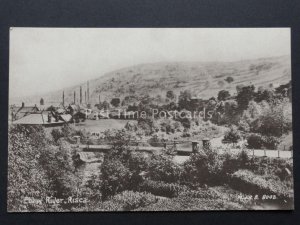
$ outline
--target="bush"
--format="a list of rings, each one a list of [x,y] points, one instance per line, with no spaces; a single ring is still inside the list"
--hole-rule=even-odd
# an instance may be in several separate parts
[[[237,155],[228,153],[225,153],[223,156],[223,167],[222,169],[223,175],[228,176],[228,175],[233,173],[238,170],[237,161]]]
[[[231,180],[230,185],[238,190],[242,191],[242,192],[260,196],[268,194],[271,195],[275,195],[279,198],[288,198],[292,196],[290,196],[286,186],[281,182],[277,180],[273,179],[266,179],[265,177],[257,175],[247,170],[240,170],[231,175]]]
[[[69,143],[61,139],[57,142],[58,146],[50,146],[42,150],[41,154],[39,159],[45,170],[47,175],[49,178],[51,186],[54,191],[54,196],[59,197],[67,197],[71,196],[76,193],[76,188],[80,181],[78,176],[75,173],[75,165],[73,159],[73,151]],[[69,206],[63,205],[67,207]]]
[[[167,183],[174,183],[179,182],[182,171],[181,166],[177,164],[173,161],[171,156],[160,154],[158,155],[154,155],[150,158],[148,171],[147,173],[147,177],[152,180],[161,181],[163,181]]]
[[[248,164],[250,160],[248,153],[247,154],[246,150],[243,150],[239,152],[237,156],[237,161],[238,163],[237,168],[241,169],[249,167],[248,166]]]
[[[97,210],[95,211],[108,211],[112,212],[119,211],[123,211],[123,205],[119,202],[118,202],[111,200],[107,200],[109,201],[100,202],[98,206],[97,204]]]
[[[258,134],[250,134],[247,138],[247,143],[248,143],[247,147],[251,149],[260,149],[264,148],[273,150],[277,149],[277,147],[280,141],[278,138],[271,136],[262,136]]]
[[[130,152],[128,161],[127,162],[127,166],[129,169],[131,173],[130,183],[129,185],[129,189],[133,190],[137,190],[138,187],[141,182],[143,182],[144,179],[149,167],[150,160],[148,155],[147,154],[147,153],[136,152],[134,151],[135,152]]]
[[[233,78],[229,76],[230,77],[228,77],[224,80],[227,81],[229,83],[233,82],[234,80],[234,78]]]
[[[184,163],[183,167],[184,171],[183,170],[182,180],[187,183],[191,184],[193,186],[208,184],[215,184],[222,183],[224,177],[222,173],[223,163],[222,156],[213,150],[206,152],[201,151],[198,153],[192,154],[189,159]]]
[[[122,209],[126,211],[132,210],[140,207],[144,207],[146,206],[154,203],[157,202],[157,198],[153,195],[149,193],[143,192],[145,193],[129,191],[125,191],[117,195],[112,198],[112,201],[122,206]]]
[[[154,133],[148,141],[151,146],[158,147],[163,147],[163,142],[161,138],[159,137],[157,133],[155,133],[155,135]]]
[[[247,138],[247,147],[251,149],[261,149],[263,145],[263,143],[262,136],[257,134],[250,134]]]
[[[153,133],[157,131],[157,129],[154,119],[150,117],[145,118],[141,117],[139,117],[138,120],[138,126],[137,124],[138,128],[139,128],[143,130],[146,136],[152,135]]]
[[[60,139],[55,146],[49,144],[51,143],[48,139],[42,126],[28,126],[19,125],[15,126],[11,126],[9,130],[8,161],[8,211],[34,211],[57,210],[61,210],[61,207],[70,207],[66,205],[57,206],[49,205],[42,201],[42,204],[29,204],[24,198],[30,198],[35,200],[40,199],[44,199],[48,196],[54,196],[60,198],[71,196],[75,193],[78,182],[78,177],[74,174],[75,168],[72,158],[72,149],[69,143]]]
[[[186,187],[184,186],[182,186],[178,184],[168,183],[166,183],[162,181],[158,181],[146,180],[141,184],[139,188],[141,192],[142,191],[149,192],[155,195],[167,197],[171,197],[170,198],[180,195],[178,194],[186,189]]]
[[[202,198],[217,199],[221,198],[220,194],[213,190],[214,189],[208,188],[199,188],[195,190],[192,190],[188,189],[184,191],[179,194],[179,197],[185,197],[198,198]]]
[[[128,189],[130,183],[131,173],[127,167],[123,165],[123,164],[120,160],[116,159],[108,159],[103,162],[101,169],[101,179],[102,183],[101,187],[102,197],[104,200],[108,197],[114,195],[127,189]]]
[[[224,143],[236,143],[241,139],[241,135],[240,133],[235,126],[231,126],[230,130],[225,133],[224,138],[222,141]]]
[[[186,131],[184,131],[181,136],[184,137],[191,137],[192,136],[190,132]]]
[[[180,196],[180,197],[169,199],[163,199],[154,204],[152,204],[146,207],[137,209],[137,211],[179,211],[186,210],[190,211],[215,210],[244,210],[245,206],[238,203],[227,201],[229,200],[223,199],[201,198],[197,198]]]
[[[280,141],[278,140],[280,139],[272,136],[267,136],[263,138],[263,144],[266,149],[270,149],[273,150],[277,149],[277,147]]]
[[[51,133],[52,136],[54,141],[57,142],[60,138],[64,137],[64,135],[61,131],[60,129],[56,128],[52,130]]]
[[[288,179],[292,179],[292,175],[288,175],[286,171],[287,168],[292,174],[293,170],[293,163],[292,159],[275,158],[263,157],[256,157],[249,161],[249,170],[250,170],[257,174],[262,175],[276,175],[281,179],[283,180]],[[283,172],[284,176],[280,174],[282,174]]]
[[[50,196],[54,193],[50,187],[49,189],[50,183],[48,177],[46,176],[46,172],[43,168],[39,160],[41,153],[41,149],[43,149],[47,146],[45,142],[46,138],[43,128],[40,126],[31,126],[13,125],[9,127],[8,134],[8,173],[7,196],[7,210],[10,212],[37,211],[42,211],[46,205],[43,201],[42,205],[36,204],[29,204],[28,202],[24,201],[26,197],[30,197],[33,199],[41,199],[41,197]]]

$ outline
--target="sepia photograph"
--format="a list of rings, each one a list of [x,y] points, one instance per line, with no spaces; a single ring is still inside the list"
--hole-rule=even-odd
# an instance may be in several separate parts
[[[71,212],[138,211],[294,210],[291,47],[291,28],[55,28],[11,27],[9,31],[9,76],[7,212]]]

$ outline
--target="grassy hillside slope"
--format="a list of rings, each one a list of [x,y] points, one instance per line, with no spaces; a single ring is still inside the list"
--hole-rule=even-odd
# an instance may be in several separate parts
[[[124,97],[128,95],[134,95],[139,96],[147,94],[154,96],[161,95],[163,98],[168,90],[172,90],[176,93],[187,89],[191,90],[194,95],[203,98],[209,98],[216,95],[219,91],[225,89],[234,94],[237,85],[246,85],[253,84],[257,87],[262,86],[267,86],[271,84],[275,86],[288,82],[291,78],[291,65],[289,56],[266,58],[233,62],[211,62],[207,63],[195,62],[183,62],[143,64],[117,70],[103,75],[96,79],[89,81],[90,85],[90,102],[93,104],[98,103],[100,94],[101,100],[109,100],[113,97]],[[27,98],[22,100],[26,102],[34,102],[38,103],[40,98],[43,97],[46,103],[53,102],[61,102],[62,96],[62,89],[61,91],[50,93],[46,95]],[[83,100],[86,87],[86,83],[65,89],[65,102],[69,103],[73,101],[73,92],[76,91],[77,99],[79,99],[79,89],[82,85],[83,93]],[[233,83],[225,80],[229,77],[233,77]]]

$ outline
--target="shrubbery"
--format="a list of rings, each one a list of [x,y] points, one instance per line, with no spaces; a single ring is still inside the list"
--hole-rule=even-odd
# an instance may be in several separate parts
[[[141,192],[142,191],[149,192],[155,195],[167,197],[171,197],[170,198],[180,195],[178,194],[186,189],[186,187],[185,186],[173,183],[166,183],[162,181],[159,181],[145,180],[140,186],[139,188]]]
[[[75,168],[72,159],[72,150],[69,145],[69,144],[62,140],[60,140],[54,145],[48,140],[46,135],[42,126],[30,126],[14,125],[10,127],[9,135],[8,182],[8,211],[44,211],[51,210],[57,206],[49,205],[45,202],[46,196],[65,197],[75,194],[78,182],[77,176],[75,174]],[[30,204],[25,199],[26,196],[36,200],[39,199],[43,199],[42,204]],[[61,208],[55,208],[56,211],[61,210]],[[63,207],[69,207],[67,204]]]
[[[250,134],[247,138],[247,143],[248,143],[247,147],[251,149],[262,149],[262,148],[274,150],[275,148],[276,150],[279,143],[279,139],[275,137],[271,136],[264,136],[257,134]]]
[[[157,202],[157,203],[141,208],[136,209],[139,211],[179,211],[186,210],[190,211],[209,210],[244,210],[245,206],[238,203],[237,203],[220,198],[218,199],[214,199],[209,196],[206,198],[201,198],[187,197],[182,196],[178,197],[169,199],[162,199]]]
[[[97,204],[93,206],[93,210],[98,211],[128,211],[136,209],[136,208],[145,207],[158,201],[157,197],[149,193],[144,192],[124,191],[112,197],[108,200],[98,203]]]
[[[116,193],[124,191],[129,188],[131,176],[132,175],[130,171],[120,160],[116,159],[111,160],[105,159],[101,168],[101,178],[102,182],[101,187],[102,196],[103,200],[107,199],[108,196],[111,196],[116,194]]]
[[[60,128],[55,128],[51,131],[51,135],[55,143],[57,143],[60,138],[64,138],[70,142],[71,143],[75,143],[75,141],[73,138],[73,136],[79,136],[82,142],[84,143],[87,137],[87,135],[85,131],[75,129],[75,127],[69,124],[65,124],[59,129]]]
[[[144,207],[146,206],[154,203],[157,202],[157,198],[153,195],[149,193],[143,192],[144,193],[138,192],[129,191],[125,191],[121,193],[114,196],[111,201],[112,201],[122,206],[123,210],[127,211],[135,209],[140,207]]]
[[[196,185],[213,184],[220,183],[222,182],[224,178],[221,173],[222,172],[223,162],[221,156],[214,151],[213,150],[211,151],[205,152],[201,151],[198,153],[192,154],[188,160],[183,165],[184,169],[182,177],[183,181],[192,185]]]
[[[275,195],[279,198],[287,198],[291,197],[289,193],[288,188],[281,182],[277,180],[271,179],[266,179],[265,177],[257,175],[247,170],[240,170],[231,175],[231,181],[230,185],[238,190],[242,191],[242,192],[260,196],[268,194],[270,195],[274,194]]]
[[[241,139],[241,135],[237,128],[238,127],[232,126],[231,126],[230,130],[225,133],[224,138],[222,141],[224,143],[230,143],[235,144]]]
[[[262,136],[258,134],[250,134],[247,138],[247,147],[250,149],[261,149],[263,145],[263,143]]]
[[[147,174],[147,177],[153,180],[159,181],[163,181],[167,183],[175,183],[179,182],[182,170],[181,167],[172,160],[172,156],[170,156],[162,154],[157,154],[159,155],[154,155],[150,158],[149,162],[149,166]]]
[[[64,135],[61,131],[60,129],[56,128],[54,128],[51,132],[51,134],[53,138],[53,139],[56,143],[60,138],[64,137]]]
[[[46,175],[46,172],[39,161],[40,154],[40,149],[46,147],[45,138],[44,140],[45,134],[41,126],[28,126],[14,125],[9,128],[8,145],[8,167],[7,210],[10,212],[21,211],[41,211],[47,204],[39,205],[40,204],[32,205],[25,201],[25,197],[30,197],[34,199],[38,199],[53,194],[52,189],[48,188],[50,186],[50,182]]]

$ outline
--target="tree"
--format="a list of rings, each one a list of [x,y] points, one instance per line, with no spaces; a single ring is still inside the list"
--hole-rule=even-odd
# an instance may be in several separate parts
[[[174,100],[176,96],[175,95],[173,91],[172,90],[168,90],[170,91],[167,91],[166,96],[168,99],[173,100]]]
[[[78,178],[74,172],[75,170],[75,165],[73,162],[72,155],[73,157],[72,149],[69,143],[61,139],[57,142],[58,146],[50,146],[42,151],[40,158],[40,162],[46,172],[46,174],[49,178],[51,186],[54,192],[54,196],[59,198],[63,198],[71,196],[76,194],[77,192],[76,188],[80,182],[79,177]],[[68,207],[67,205],[62,207]]]
[[[285,134],[292,130],[292,108],[288,98],[283,99],[277,99],[277,101],[273,101],[269,103],[266,101],[262,101],[258,103],[254,101],[250,101],[247,109],[243,111],[243,113],[239,123],[240,129],[246,131],[250,131],[254,133],[258,133],[267,136],[271,136],[280,137]]]
[[[64,135],[61,131],[60,129],[56,128],[54,128],[51,132],[52,137],[55,142],[57,142],[60,138],[64,137]]]
[[[281,85],[275,90],[276,94],[278,94],[283,97],[288,97],[291,102],[292,93],[291,80],[289,83],[282,85]]]
[[[218,97],[219,102],[220,101],[224,101],[230,97],[230,95],[229,91],[225,90],[221,90],[220,92],[219,90]]]
[[[122,106],[128,106],[128,105],[136,103],[138,101],[137,97],[133,95],[128,95],[130,96],[125,96],[125,97],[122,102],[122,104],[121,102]]]
[[[291,104],[287,98],[283,100],[282,101],[275,104],[270,104],[269,107],[265,107],[259,116],[252,124],[253,132],[255,132],[259,133],[263,135],[270,136],[281,137],[282,135],[287,133],[292,130],[292,109]]]
[[[256,102],[260,102],[266,100],[264,101],[270,102],[275,98],[275,94],[273,90],[269,89],[266,89],[260,88],[256,94],[255,96],[255,100]]]
[[[40,104],[41,106],[44,105],[44,99],[42,97],[40,100]]]
[[[236,98],[238,105],[239,109],[242,110],[243,110],[247,109],[249,102],[254,98],[255,94],[255,89],[254,85],[249,85],[251,86],[246,86],[241,88],[241,89],[238,93]]]
[[[52,189],[49,188],[49,181],[43,168],[41,163],[39,163],[39,158],[41,155],[41,151],[46,147],[43,127],[35,126],[30,126],[14,125],[9,128],[8,137],[8,176],[7,199],[7,208],[9,212],[36,211],[43,211],[46,204],[42,200],[42,204],[29,204],[25,198],[29,197],[32,199],[40,199],[53,195]]]
[[[103,200],[110,196],[129,188],[132,176],[132,173],[128,167],[130,157],[130,153],[129,148],[130,141],[134,140],[134,137],[127,131],[124,129],[122,130],[109,130],[105,131],[104,136],[105,134],[105,139],[111,143],[112,147],[109,152],[105,155],[103,163],[101,167],[101,179],[102,183],[101,188],[102,196]]]
[[[140,98],[140,102],[138,106],[138,108],[140,112],[142,111],[146,112],[147,115],[151,115],[152,111],[153,107],[154,109],[153,101],[153,97],[152,99],[149,95],[145,95]]]
[[[224,80],[227,81],[229,83],[233,82],[235,80],[233,78],[229,76],[230,77],[228,77]]]
[[[180,92],[178,104],[181,109],[184,109],[189,110],[191,106],[190,107],[191,96],[192,98],[191,91],[189,90],[184,90],[186,91]]]
[[[237,124],[239,117],[238,105],[236,101],[231,99],[232,100],[227,100],[223,102],[218,106],[217,111],[218,115],[217,118],[216,118],[219,124]]]
[[[152,180],[158,181],[162,181],[168,183],[175,183],[179,181],[181,173],[181,169],[179,165],[173,161],[173,157],[169,155],[165,155],[163,154],[157,155],[153,154],[149,163],[149,166],[147,176],[149,178]]]
[[[105,100],[102,104],[102,108],[105,110],[108,110],[110,108],[110,104],[106,101]]]
[[[226,132],[222,141],[224,143],[230,143],[234,144],[238,142],[241,138],[241,135],[236,126],[231,126],[230,130]]]
[[[129,170],[120,160],[116,159],[115,160],[105,159],[101,167],[101,182],[102,180],[101,186],[102,200],[105,200],[110,196],[114,195],[127,189],[129,185],[131,174]]]
[[[247,138],[247,148],[252,149],[261,149],[263,147],[263,143],[262,136],[258,134],[250,134]]]
[[[117,107],[120,105],[120,98],[113,98],[110,103],[111,103],[112,106]]]

